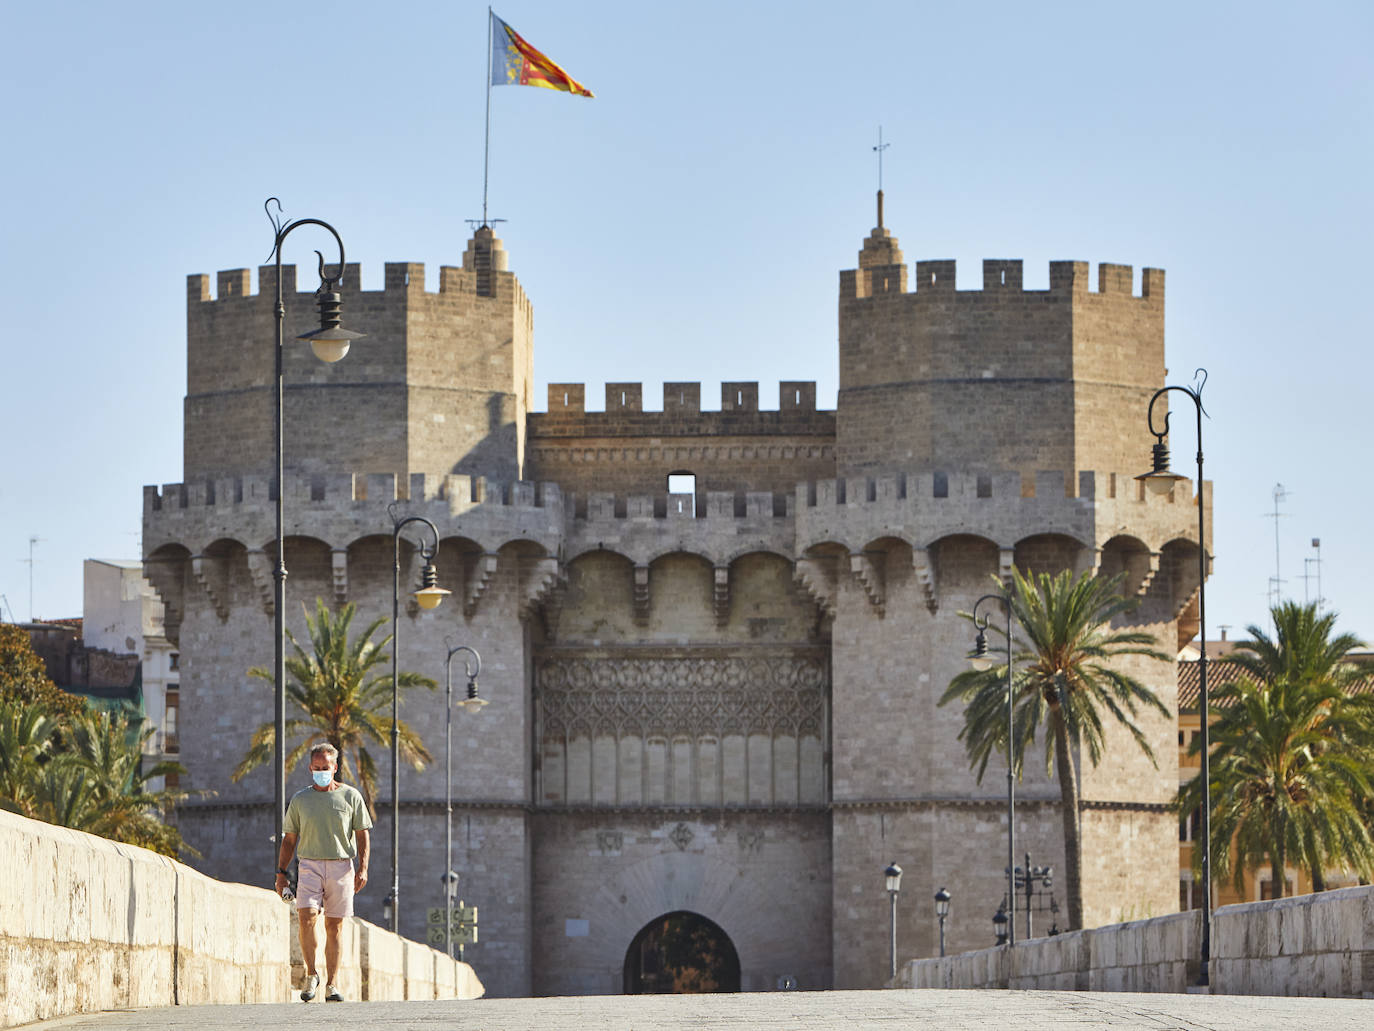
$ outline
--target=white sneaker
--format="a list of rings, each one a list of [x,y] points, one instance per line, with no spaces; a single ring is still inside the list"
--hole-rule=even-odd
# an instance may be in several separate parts
[[[320,979],[318,974],[308,974],[305,979],[302,989],[300,993],[300,998],[302,1002],[310,1002],[315,998],[316,992]]]
[[[327,1002],[340,1002],[344,1001],[342,996],[337,987],[333,985],[328,985],[326,989],[326,995],[325,997]]]

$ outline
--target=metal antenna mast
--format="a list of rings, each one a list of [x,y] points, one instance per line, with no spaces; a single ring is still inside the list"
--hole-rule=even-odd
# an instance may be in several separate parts
[[[877,205],[877,228],[883,228],[883,153],[891,144],[883,142],[881,124],[878,131],[878,144],[872,148],[877,153],[878,159],[878,182]]]
[[[26,561],[29,567],[29,622],[35,622],[34,597],[34,546],[45,539],[32,534],[29,538],[29,557]]]
[[[1274,509],[1272,513],[1266,513],[1266,517],[1274,518],[1275,528],[1275,575],[1270,579],[1269,604],[1271,608],[1281,603],[1282,599],[1284,581],[1281,576],[1279,519],[1282,517],[1278,506],[1289,497],[1291,493],[1279,482],[1274,486],[1272,493]]]
[[[1320,538],[1311,538],[1311,546],[1316,552],[1316,556],[1304,559],[1304,599],[1306,603],[1311,601],[1308,595],[1308,587],[1311,580],[1315,578],[1317,586],[1315,603],[1318,610],[1322,607],[1323,601],[1321,583],[1321,543]],[[1314,566],[1316,571],[1315,575],[1310,571]]]

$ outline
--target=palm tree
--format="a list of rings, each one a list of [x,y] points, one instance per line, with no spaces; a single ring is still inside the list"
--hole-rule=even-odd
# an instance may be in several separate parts
[[[103,712],[89,714],[73,722],[71,751],[58,755],[45,769],[40,787],[39,818],[115,840],[144,847],[176,858],[183,851],[199,854],[183,844],[179,831],[161,818],[191,792],[167,789],[151,792],[148,781],[171,774],[184,774],[185,768],[175,761],[161,761],[144,770],[143,744],[155,732],[153,727],[135,723],[122,714]]]
[[[0,807],[30,817],[34,816],[36,802],[34,790],[41,777],[42,765],[51,759],[57,723],[38,706],[25,704],[17,700],[0,699]]]
[[[369,812],[375,816],[373,804],[377,787],[377,767],[368,743],[388,747],[391,728],[391,676],[383,667],[390,657],[383,651],[391,641],[390,634],[375,643],[371,639],[386,620],[378,617],[351,641],[348,632],[357,607],[349,603],[334,617],[322,599],[317,598],[315,618],[306,617],[312,651],[306,652],[288,631],[295,654],[286,660],[286,668],[294,682],[286,684],[286,696],[305,716],[286,720],[287,734],[304,736],[285,758],[288,769],[301,760],[313,742],[321,736],[339,751],[339,779],[345,779],[351,762]],[[275,724],[267,721],[254,733],[249,750],[230,776],[236,782],[257,767],[272,760],[275,741]],[[403,722],[398,722],[400,756],[418,770],[432,758],[418,735]],[[437,688],[437,681],[414,672],[401,672],[398,677],[399,688]],[[257,666],[248,675],[273,682],[272,671]]]
[[[1218,717],[1211,728],[1212,851],[1222,877],[1229,872],[1238,891],[1243,889],[1245,871],[1268,863],[1274,897],[1282,897],[1286,888],[1285,868],[1291,859],[1309,870],[1315,891],[1325,890],[1324,869],[1332,864],[1350,868],[1366,879],[1374,870],[1374,844],[1365,815],[1374,773],[1374,698],[1349,693],[1360,675],[1347,656],[1363,644],[1351,634],[1333,635],[1336,613],[1318,614],[1316,604],[1285,603],[1272,609],[1274,638],[1253,624],[1246,628],[1252,639],[1239,644],[1227,661],[1241,671],[1236,681],[1222,685],[1215,695]],[[1176,806],[1185,814],[1201,804],[1201,775],[1181,788]]]
[[[1045,724],[1045,768],[1060,780],[1069,929],[1083,927],[1078,784],[1072,756],[1084,752],[1096,768],[1105,748],[1103,713],[1127,729],[1142,752],[1157,766],[1153,748],[1134,720],[1142,708],[1171,718],[1170,710],[1147,686],[1108,664],[1119,656],[1142,656],[1167,662],[1170,657],[1157,650],[1151,633],[1111,628],[1111,621],[1134,606],[1120,594],[1124,573],[1108,579],[1085,575],[1076,579],[1070,572],[1024,576],[1014,568],[1012,585],[1002,589],[1015,623],[1012,674],[1014,701],[1012,754],[1015,774],[1020,777],[1026,753]],[[959,700],[965,702],[965,725],[959,734],[980,783],[990,758],[1006,749],[1006,665],[999,669],[971,670],[954,677],[938,704]]]
[[[177,791],[149,791],[149,779],[185,771],[176,762],[160,762],[144,771],[142,745],[153,732],[151,727],[139,729],[121,714],[88,713],[72,720],[63,730],[64,744],[55,748],[54,724],[45,717],[13,712],[13,706],[0,706],[0,751],[18,758],[18,762],[3,762],[3,806],[42,821],[149,848],[175,858],[185,850],[179,831],[159,818],[188,793]]]

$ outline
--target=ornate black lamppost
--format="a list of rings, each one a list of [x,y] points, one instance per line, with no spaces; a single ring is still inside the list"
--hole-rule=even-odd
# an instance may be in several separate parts
[[[449,592],[437,585],[437,571],[433,563],[439,547],[438,531],[432,522],[421,516],[398,518],[392,513],[394,523],[393,534],[394,573],[393,578],[392,693],[391,760],[392,790],[392,882],[390,896],[392,907],[390,921],[392,932],[398,932],[399,918],[399,846],[400,842],[399,819],[399,650],[400,542],[402,530],[411,523],[419,523],[427,527],[433,540],[432,546],[420,545],[423,560],[422,587],[413,594],[421,608],[428,610],[437,607]]]
[[[1210,934],[1212,898],[1210,817],[1211,813],[1209,715],[1205,604],[1205,586],[1207,574],[1202,436],[1202,418],[1205,413],[1200,396],[1207,377],[1206,370],[1198,369],[1201,379],[1195,388],[1164,386],[1153,395],[1147,410],[1147,426],[1157,439],[1152,448],[1152,471],[1137,477],[1155,494],[1167,494],[1177,482],[1188,478],[1172,472],[1169,467],[1169,450],[1164,440],[1169,430],[1169,414],[1166,408],[1162,429],[1156,429],[1153,415],[1155,403],[1169,392],[1176,391],[1185,395],[1195,404],[1197,433],[1197,470],[1196,501],[1198,513],[1199,632],[1200,650],[1199,662],[1201,742],[1201,776],[1202,792],[1201,821],[1202,850],[1201,871],[1205,896],[1202,909],[1199,986],[1209,986]]]
[[[1011,921],[1007,912],[1007,900],[1004,898],[992,918],[995,935],[995,944],[999,946],[1008,944]]]
[[[309,341],[316,356],[327,363],[337,362],[347,354],[351,341],[365,334],[341,328],[341,300],[337,291],[346,268],[344,246],[339,234],[331,225],[318,219],[304,218],[282,223],[280,201],[272,196],[263,205],[275,230],[272,254],[276,269],[275,330],[274,413],[276,559],[274,574],[274,702],[275,728],[274,755],[274,867],[281,846],[285,811],[285,582],[287,575],[284,559],[283,365],[285,308],[282,281],[282,247],[288,235],[300,226],[317,225],[331,233],[338,246],[339,257],[336,276],[326,276],[323,254],[318,251],[320,285],[316,293],[321,327],[296,338]],[[272,203],[278,204],[276,216],[269,208]]]
[[[951,897],[950,893],[943,887],[934,895],[936,910],[939,926],[939,956],[944,957],[946,953],[945,934],[945,922],[949,912]]]
[[[977,632],[974,650],[969,662],[977,669],[986,670],[992,666],[987,654],[986,630],[989,624],[988,616],[979,617],[978,611],[984,602],[995,601],[1003,606],[1006,616],[1007,763],[1007,782],[1008,846],[1007,875],[1010,910],[1006,926],[1007,930],[1006,943],[1015,946],[1015,880],[1014,876],[1015,828],[1014,748],[1013,741],[1014,711],[1014,697],[1012,675],[1012,608],[1009,599],[1002,594],[988,594],[979,598],[975,604],[972,613]]]
[[[1015,887],[1025,891],[1025,936],[1027,940],[1033,938],[1033,912],[1036,908],[1035,900],[1037,895],[1042,896],[1053,888],[1053,868],[1049,866],[1033,866],[1028,852],[1025,856],[1025,866],[1015,868]],[[1042,912],[1049,907],[1051,912],[1057,913],[1057,905],[1051,896],[1050,907],[1041,905]]]
[[[890,901],[890,977],[895,978],[897,970],[896,947],[896,900],[899,893],[902,874],[902,868],[894,861],[885,870],[885,882]]]
[[[466,698],[457,704],[473,712],[480,710],[488,701],[479,697],[477,680],[481,666],[481,655],[471,647],[462,645],[449,648],[446,661],[446,864],[444,878],[446,902],[446,944],[450,959],[454,956],[452,931],[454,902],[458,877],[453,868],[452,843],[452,826],[453,806],[451,749],[452,703],[452,661],[455,655],[465,651],[472,657],[472,663],[464,657],[464,670],[468,681]]]

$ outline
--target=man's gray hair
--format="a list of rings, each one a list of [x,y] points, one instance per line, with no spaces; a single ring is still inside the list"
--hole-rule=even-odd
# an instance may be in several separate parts
[[[321,742],[312,746],[310,754],[312,759],[316,755],[324,755],[337,769],[338,763],[338,750],[331,744],[327,742]]]

